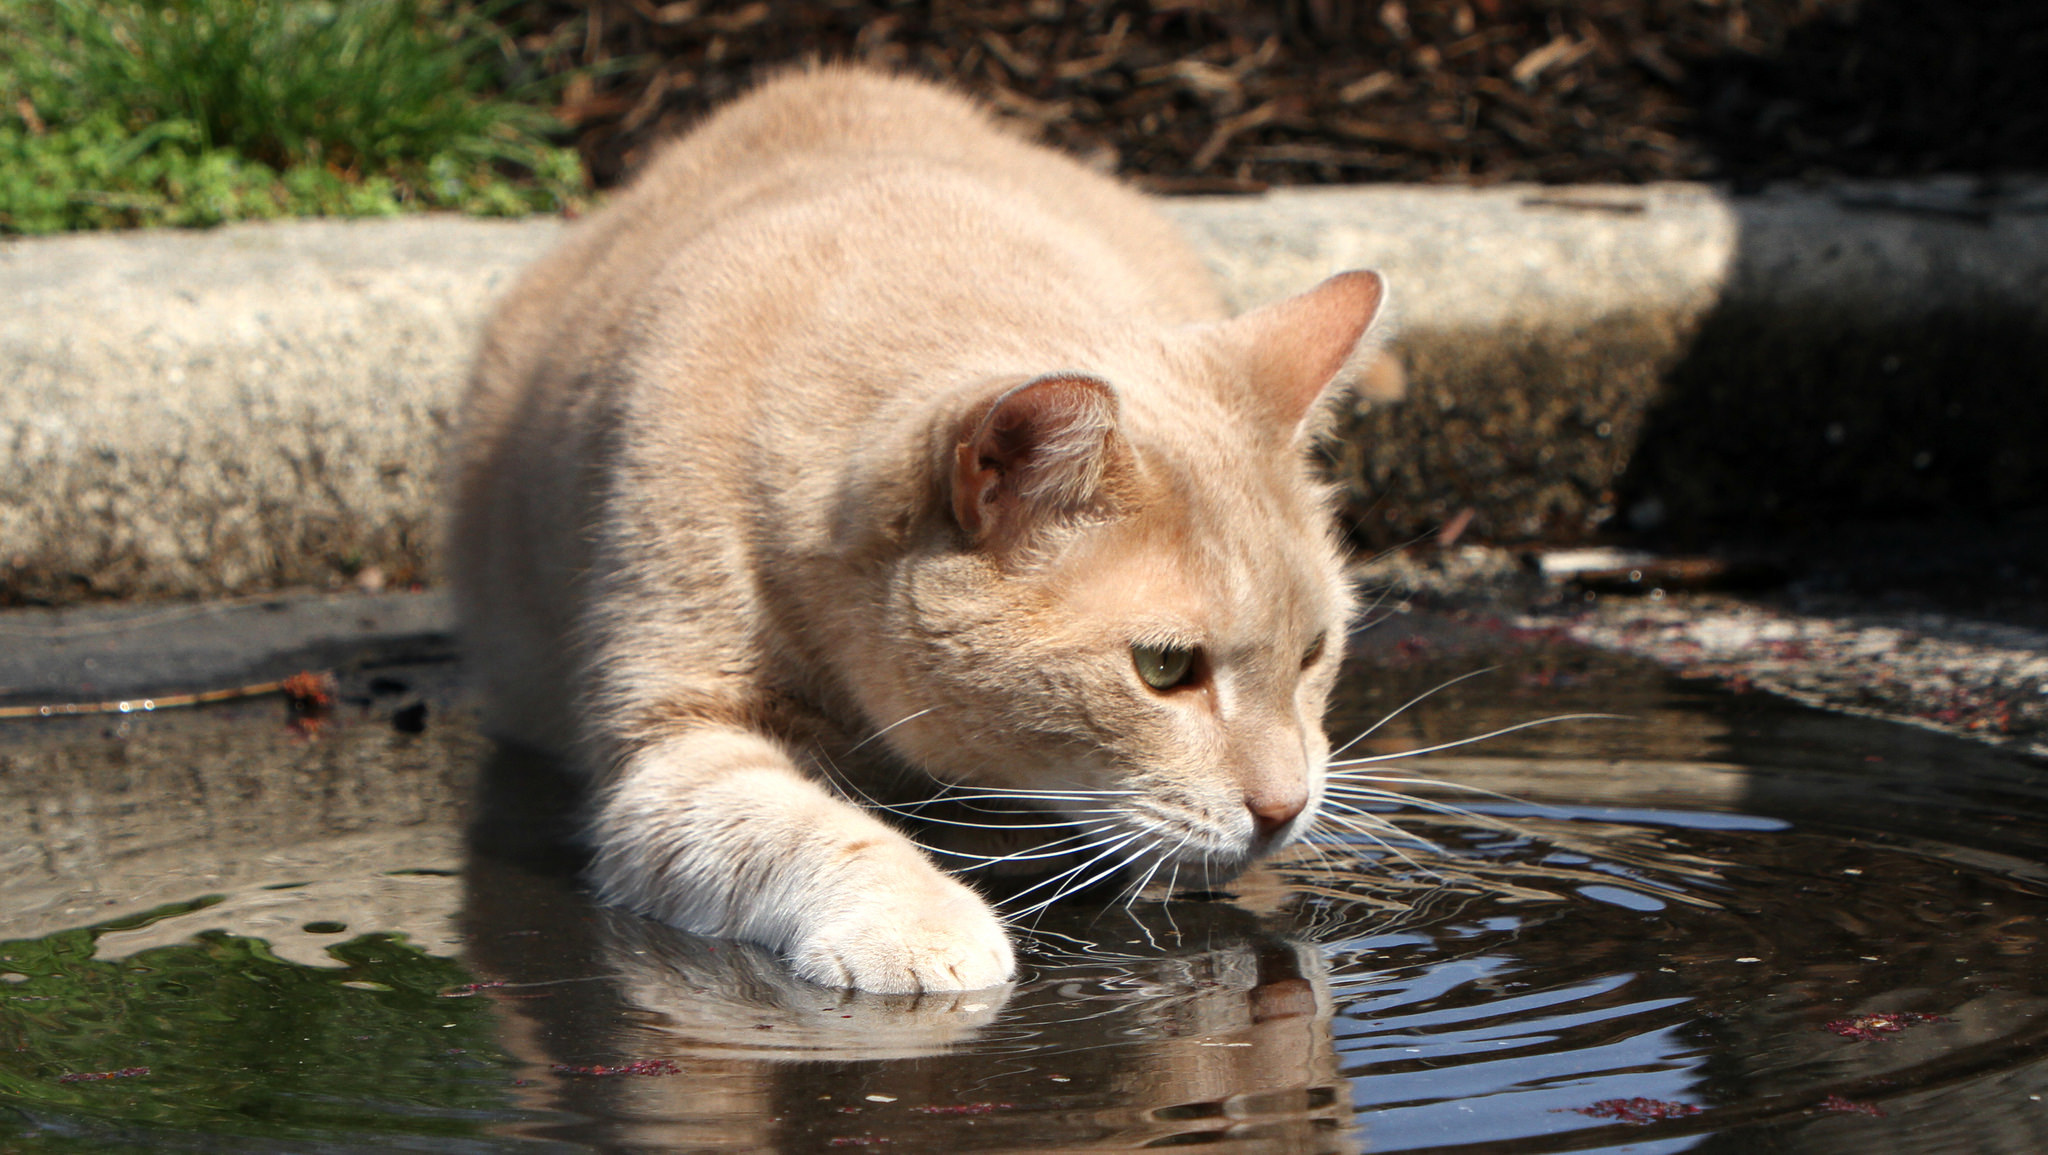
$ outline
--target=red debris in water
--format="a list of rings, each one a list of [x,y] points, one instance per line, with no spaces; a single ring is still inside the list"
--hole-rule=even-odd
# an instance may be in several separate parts
[[[1849,1100],[1835,1094],[1829,1094],[1818,1106],[1819,1110],[1835,1113],[1855,1113],[1877,1118],[1885,1118],[1886,1112],[1880,1107],[1871,1103]]]
[[[151,1068],[139,1066],[112,1071],[65,1073],[58,1078],[59,1083],[70,1083],[99,1081],[146,1076],[151,1073]]]
[[[991,1114],[998,1111],[1014,1109],[1014,1103],[977,1102],[957,1105],[934,1105],[916,1106],[909,1109],[911,1113],[932,1116],[974,1116]]]
[[[317,735],[334,706],[339,689],[332,675],[324,672],[305,671],[284,678],[279,687],[287,699],[290,729],[309,738]]]
[[[588,1066],[577,1066],[565,1064],[553,1064],[550,1069],[557,1074],[602,1077],[626,1075],[641,1076],[671,1075],[681,1073],[681,1069],[674,1061],[663,1059],[636,1060],[619,1066],[592,1065]]]
[[[501,988],[507,985],[505,981],[500,980],[464,984],[442,992],[439,997],[463,997],[476,994],[484,990]]]
[[[1601,1100],[1588,1107],[1572,1109],[1577,1113],[1596,1118],[1609,1118],[1624,1123],[1645,1124],[1666,1119],[1699,1115],[1704,1109],[1696,1105],[1673,1101],[1664,1101],[1638,1097],[1638,1098]]]
[[[1943,1016],[1908,1012],[1897,1013],[1881,1012],[1826,1022],[1821,1029],[1857,1041],[1869,1042],[1885,1040],[1909,1026],[1946,1021]]]
[[[324,713],[334,705],[337,689],[332,675],[322,672],[305,671],[286,677],[281,684],[281,689],[296,710],[310,714]]]

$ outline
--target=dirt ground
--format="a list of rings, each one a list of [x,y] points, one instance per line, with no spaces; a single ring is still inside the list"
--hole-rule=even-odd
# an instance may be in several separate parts
[[[2036,0],[934,0],[917,3],[874,0],[522,0],[499,10],[516,79],[556,78],[561,112],[601,185],[628,173],[653,142],[684,128],[767,71],[810,59],[859,59],[957,82],[1069,150],[1162,192],[1256,191],[1274,185],[1380,181],[1645,181],[1707,177],[1750,186],[1767,180],[1966,173],[1984,176],[1990,194],[2000,174],[2048,170],[2048,5]]]

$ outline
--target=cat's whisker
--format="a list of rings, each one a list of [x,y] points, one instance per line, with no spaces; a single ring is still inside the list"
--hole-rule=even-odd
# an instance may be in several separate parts
[[[1028,908],[1017,912],[1015,916],[1020,918],[1048,907],[1069,895],[1083,891],[1101,880],[1127,868],[1145,854],[1157,848],[1160,841],[1154,840],[1142,846],[1125,858],[1100,871],[1081,882],[1063,886],[1051,895]],[[1107,853],[1085,865],[1091,866]]]
[[[1391,791],[1368,791],[1351,794],[1352,798],[1367,801],[1387,803],[1434,812],[1474,825],[1532,840],[1545,837],[1507,819],[1486,814],[1449,803]],[[1533,803],[1522,803],[1511,796],[1496,795],[1509,801],[1531,806],[1552,816],[1569,819],[1571,815],[1567,812]]]
[[[1103,910],[1098,912],[1091,925],[1100,921],[1101,915],[1111,908],[1121,909],[1127,916],[1135,918],[1131,909],[1139,894],[1144,879],[1140,877],[1124,883],[1103,903]],[[1153,870],[1156,870],[1161,860],[1155,853],[1164,840],[1155,839],[1126,858],[1116,869],[1129,868],[1147,854],[1153,855]],[[1151,936],[1139,922],[1139,926],[1149,940]]]
[[[1060,884],[1065,880],[1088,869],[1143,836],[1141,832],[1129,832],[1118,838],[1114,837],[1074,852],[1082,853],[1107,844],[1107,848],[1088,860],[1039,882],[1009,897],[1009,901],[1014,901],[1050,885]],[[1061,885],[1054,893],[1054,899],[1070,892],[1070,888]],[[1009,917],[1021,917],[1027,910]],[[1031,910],[1040,909],[1036,905]]]
[[[1408,772],[1408,776],[1392,776],[1360,771],[1348,771],[1330,776],[1339,782],[1334,789],[1326,785],[1326,790],[1344,796],[1357,796],[1358,783],[1380,783],[1392,785],[1428,786],[1478,795],[1517,805],[1527,806],[1554,817],[1571,817],[1569,811],[1524,799],[1517,796],[1464,783],[1418,775]],[[1386,791],[1389,797],[1409,800],[1412,796]]]
[[[1391,791],[1361,789],[1341,793],[1329,804],[1345,807],[1352,812],[1358,812],[1355,802],[1380,802],[1413,807],[1472,821],[1485,822],[1487,817],[1469,809],[1447,802]]]
[[[1452,678],[1416,696],[1382,717],[1376,722],[1332,751],[1329,758],[1330,764],[1335,765],[1337,757],[1409,709],[1432,696],[1459,683],[1498,670],[1497,666],[1480,668]]]
[[[1129,911],[1158,872],[1186,843],[1192,837],[1192,833],[1184,835],[1179,843],[1164,854],[1156,856],[1150,868],[1129,889],[1128,896],[1123,904],[1125,910]],[[1154,843],[1155,850],[1158,843]]]
[[[1071,866],[1043,881],[1039,881],[1011,896],[1009,901],[1017,901],[1026,895],[1047,887],[1055,887],[1051,896],[1006,915],[1006,919],[1018,919],[1035,911],[1039,911],[1093,883],[1098,879],[1102,879],[1103,874],[1097,874],[1089,881],[1075,885],[1069,882],[1075,875],[1096,866],[1096,862],[1100,862],[1145,837],[1144,831],[1135,831],[1110,842],[1110,846],[1086,862],[1082,862],[1077,866]],[[1143,854],[1146,849],[1142,846],[1130,858],[1130,862],[1137,860],[1137,854]],[[1112,866],[1109,872],[1114,872],[1118,866]],[[1084,850],[1080,850],[1074,854],[1083,854]],[[1094,850],[1094,846],[1090,846],[1087,850]]]
[[[1091,830],[1049,843],[1035,845],[1009,854],[993,855],[935,847],[920,843],[922,848],[934,853],[951,857],[975,859],[979,860],[975,865],[964,867],[963,871],[980,869],[1004,863],[1071,856],[1085,853],[1106,843],[1107,839],[1078,847],[1065,846],[1064,844],[1094,836],[1101,831]]]
[[[1523,730],[1562,722],[1580,720],[1629,720],[1627,715],[1600,713],[1574,713],[1543,718],[1521,723],[1475,736],[1408,751],[1329,762],[1331,769],[1340,769],[1424,755],[1488,740]]]
[[[1394,793],[1370,796],[1363,800],[1409,807],[1443,815],[1467,823],[1498,831],[1506,831],[1525,838],[1533,838],[1538,836],[1511,821],[1447,803]]]
[[[1340,801],[1330,803],[1338,821],[1348,820],[1354,830],[1361,824],[1412,840],[1438,854],[1448,853],[1432,841],[1405,828],[1376,812]],[[1448,808],[1438,812],[1476,819],[1480,817]],[[1437,809],[1418,802],[1418,806],[1430,809]]]
[[[1397,555],[1430,538],[1437,530],[1427,530],[1404,541],[1382,548],[1363,561],[1357,560],[1355,551],[1356,543],[1347,543],[1345,550],[1346,567],[1355,579],[1364,575],[1355,574],[1357,570],[1369,567]],[[1360,514],[1361,518],[1369,515],[1380,506],[1386,495],[1382,493]],[[1395,583],[1390,582],[1387,588],[1394,588]]]
[[[850,776],[846,775],[826,753],[819,751],[819,759],[827,785],[837,792],[848,801],[865,803],[872,806],[880,806],[880,802],[860,787]]]
[[[1398,846],[1384,838],[1370,826],[1345,815],[1331,814],[1331,820],[1405,862],[1417,870],[1432,877],[1443,877],[1439,872],[1415,859]],[[1374,818],[1381,829],[1398,833],[1419,843],[1434,853],[1444,855],[1443,849],[1430,841],[1402,830],[1373,816],[1360,815]]]
[[[979,807],[948,799],[930,799],[912,803],[876,804],[880,808],[907,817],[936,822],[941,820],[924,814],[925,808],[944,803],[973,813],[1007,817],[1047,819],[1047,825],[1062,824],[1057,815],[1120,815],[1128,812],[1122,807],[1096,807],[1050,811],[1034,808],[1010,809]],[[1093,819],[1072,818],[1063,824],[1072,825]]]
[[[1297,843],[1314,854],[1322,870],[1327,873],[1335,873],[1335,865],[1329,853],[1316,840],[1314,836],[1329,816],[1320,809]]]
[[[1372,811],[1342,803],[1333,803],[1329,816],[1332,822],[1343,825],[1349,829],[1362,833],[1369,829],[1389,837],[1407,838],[1426,845],[1431,845],[1427,840],[1405,829],[1383,816]]]
[[[879,739],[894,729],[928,715],[937,710],[938,706],[932,706],[912,713],[872,733],[849,749],[846,753],[850,754],[858,751],[870,743]]]
[[[1394,614],[1390,613],[1374,618],[1373,613],[1379,610],[1394,593],[1397,587],[1393,584],[1388,584],[1380,589],[1372,602],[1357,614],[1359,624],[1350,632],[1354,634],[1370,630]]]
[[[1173,907],[1172,898],[1177,892],[1177,881],[1181,863],[1177,857],[1181,847],[1185,845],[1185,841],[1172,851],[1173,867],[1164,889],[1165,897],[1159,909],[1166,919],[1178,944],[1181,934],[1172,912]]]
[[[1006,808],[979,806],[971,802],[956,798],[935,798],[912,803],[897,804],[906,809],[919,808],[943,803],[970,812],[995,815],[1043,815],[1050,812],[1041,808]],[[1119,814],[1127,812],[1124,807],[1091,807],[1083,808],[1061,807],[1057,812],[1071,815],[1078,814]]]
[[[1138,790],[1039,789],[999,787],[987,787],[957,783],[944,783],[947,793],[942,793],[938,798],[946,798],[961,795],[978,798],[1030,800],[1079,801],[1097,801],[1105,799],[1134,797],[1144,793]]]
[[[1032,823],[985,823],[920,814],[899,807],[886,804],[877,804],[876,808],[926,823],[951,826],[1002,831],[1060,829],[1078,827],[1101,822],[1093,819],[1071,819]],[[1116,811],[1103,811],[1107,813],[1119,813]]]

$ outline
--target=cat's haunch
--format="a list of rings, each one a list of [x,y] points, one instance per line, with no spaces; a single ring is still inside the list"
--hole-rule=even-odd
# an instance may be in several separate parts
[[[934,86],[845,67],[789,73],[733,104],[657,156],[635,182],[526,275],[492,319],[459,420],[448,556],[470,659],[485,683],[488,727],[501,738],[562,753],[593,776],[594,881],[605,898],[690,931],[767,944],[816,982],[881,991],[975,989],[1005,982],[1015,966],[1003,923],[1083,888],[1212,887],[1296,836],[1317,812],[1329,751],[1321,720],[1352,609],[1327,491],[1307,462],[1334,395],[1367,367],[1384,285],[1374,273],[1344,272],[1302,295],[1229,319],[1201,263],[1140,195],[1003,130],[967,100]],[[999,909],[963,879],[1024,877]]]

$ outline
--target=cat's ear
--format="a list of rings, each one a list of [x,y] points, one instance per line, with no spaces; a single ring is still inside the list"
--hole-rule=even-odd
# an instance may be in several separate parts
[[[1357,270],[1336,274],[1309,291],[1255,310],[1222,325],[1226,336],[1242,350],[1256,405],[1273,414],[1287,429],[1297,429],[1325,395],[1366,371],[1375,355],[1371,333],[1385,297],[1385,282],[1376,272]]]
[[[1103,380],[1082,374],[1062,373],[1043,376],[1006,390],[971,410],[962,422],[952,464],[951,495],[955,520],[977,543],[1012,541],[1024,530],[1045,519],[1085,509],[1101,500],[1111,472],[1128,453],[1118,428],[1118,400],[1112,388]]]

